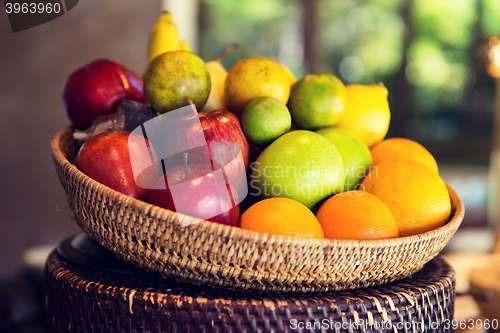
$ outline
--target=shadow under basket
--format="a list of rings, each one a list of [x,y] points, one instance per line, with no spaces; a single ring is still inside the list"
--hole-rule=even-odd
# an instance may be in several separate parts
[[[459,227],[464,215],[463,203],[454,190],[448,187],[452,205],[451,218],[444,226],[418,235],[393,239],[367,241],[315,239],[264,234],[196,219],[152,205],[117,192],[83,174],[72,164],[77,152],[77,144],[73,138],[71,128],[67,126],[52,138],[52,154],[58,176],[66,193],[68,202],[78,224],[90,237],[119,257],[149,271],[196,284],[205,284],[229,289],[277,292],[311,292],[355,289],[378,285],[402,279],[418,271],[441,251]],[[184,224],[196,223],[181,228],[180,221]]]

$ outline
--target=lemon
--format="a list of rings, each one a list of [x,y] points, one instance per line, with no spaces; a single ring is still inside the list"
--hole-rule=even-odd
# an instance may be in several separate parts
[[[388,92],[387,88],[382,84],[363,85],[355,84],[346,86],[348,101],[345,114],[338,124],[338,127],[345,128],[358,137],[369,147],[383,140],[387,133],[390,121],[390,112],[389,105],[387,100]]]
[[[227,76],[227,72],[220,62],[221,61],[215,60],[211,60],[206,63],[207,68],[210,74],[211,80],[211,90],[207,101],[205,105],[201,111],[209,112],[213,110],[220,109],[226,109],[226,102],[224,90],[224,83]]]

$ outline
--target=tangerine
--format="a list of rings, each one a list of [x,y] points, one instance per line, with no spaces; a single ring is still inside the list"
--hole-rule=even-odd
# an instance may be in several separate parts
[[[390,138],[382,141],[373,146],[371,149],[374,165],[377,165],[389,159],[406,160],[417,162],[426,166],[437,174],[438,172],[438,166],[432,154],[424,147],[415,141],[404,138]]]
[[[341,193],[330,198],[322,204],[316,215],[322,227],[325,238],[334,239],[344,239],[367,240],[391,238],[395,238],[399,236],[398,224],[389,208],[379,199],[373,195],[363,191],[354,190]]]
[[[270,96],[279,100],[286,105],[290,94],[290,77],[281,64],[274,60],[266,57],[255,57],[241,60],[234,65],[229,71],[226,78],[224,87],[227,105],[230,111],[240,116],[249,102],[258,97],[265,96]]]
[[[245,211],[240,218],[240,227],[243,229],[277,235],[283,235],[313,238],[324,238],[323,231],[320,224],[314,214],[304,205],[297,201],[287,198],[269,198],[258,202]]]

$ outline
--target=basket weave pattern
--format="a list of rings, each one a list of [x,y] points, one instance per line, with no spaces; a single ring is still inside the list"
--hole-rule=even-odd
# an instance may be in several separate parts
[[[363,241],[311,239],[263,234],[203,221],[181,228],[179,220],[189,224],[197,219],[154,206],[119,193],[86,176],[72,164],[77,151],[77,146],[71,135],[71,127],[66,127],[52,139],[52,154],[58,176],[66,193],[68,202],[78,224],[91,238],[120,257],[150,271],[159,272],[165,277],[172,277],[198,284],[208,284],[219,287],[265,291],[291,291],[300,292],[344,290],[374,286],[404,278],[419,270],[430,260],[438,254],[457,230],[463,218],[464,211],[462,202],[453,190],[449,189],[452,202],[452,219],[445,226],[420,235],[387,240]]]
[[[177,283],[171,279],[127,275],[90,270],[63,260],[54,251],[47,261],[46,288],[46,332],[247,332],[293,332],[293,322],[334,322],[333,327],[323,331],[343,333],[380,332],[452,332],[450,324],[453,318],[455,280],[453,270],[441,259],[436,258],[411,278],[383,286],[346,292],[336,292],[305,294],[270,294],[226,291]],[[363,325],[342,328],[341,323],[355,323],[361,320]]]

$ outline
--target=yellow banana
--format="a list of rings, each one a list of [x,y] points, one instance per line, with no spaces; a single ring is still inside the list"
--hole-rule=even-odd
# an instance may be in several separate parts
[[[187,42],[183,40],[181,40],[180,43],[180,49],[186,51],[192,52],[192,51]]]
[[[168,11],[160,12],[160,14],[157,21],[152,28],[150,34],[149,42],[148,63],[158,55],[166,52],[180,49],[180,43],[176,26],[172,16]]]

